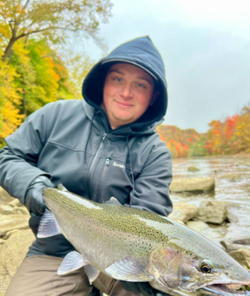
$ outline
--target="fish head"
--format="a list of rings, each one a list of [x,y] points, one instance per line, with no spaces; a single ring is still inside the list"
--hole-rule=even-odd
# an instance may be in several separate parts
[[[155,288],[171,295],[220,295],[224,296],[241,295],[250,295],[250,292],[237,291],[244,285],[250,285],[250,274],[248,270],[243,267],[230,256],[224,252],[220,247],[216,248],[216,255],[214,256],[210,253],[210,258],[186,249],[181,249],[173,246],[160,247],[151,253],[149,268],[149,272],[155,280],[150,284]]]

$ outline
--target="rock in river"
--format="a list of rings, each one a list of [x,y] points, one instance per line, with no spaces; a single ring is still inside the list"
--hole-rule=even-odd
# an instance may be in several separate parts
[[[183,192],[187,192],[196,193],[209,192],[215,189],[215,181],[214,177],[201,177],[199,178],[173,178],[173,180],[170,186],[170,192],[176,192],[174,193]]]
[[[243,247],[237,250],[230,252],[229,254],[242,265],[246,268],[249,269],[250,269],[250,247],[246,246]]]
[[[196,172],[201,170],[200,169],[194,166],[189,166],[188,169],[188,171],[192,172]]]
[[[223,201],[201,201],[199,209],[198,207],[198,212],[196,216],[197,219],[208,223],[217,224],[222,224],[227,218],[227,210],[226,203]]]
[[[190,220],[194,218],[196,216],[198,209],[195,205],[193,205],[186,203],[185,203],[180,202],[175,205],[174,204],[173,212],[168,216],[169,218],[177,221],[181,221],[185,223]]]

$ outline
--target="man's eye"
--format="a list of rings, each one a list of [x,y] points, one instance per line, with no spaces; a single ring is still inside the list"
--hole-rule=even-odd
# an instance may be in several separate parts
[[[118,82],[121,82],[123,80],[121,78],[115,77],[114,80]]]
[[[138,83],[138,87],[141,88],[146,88],[146,86],[144,84],[140,83]]]

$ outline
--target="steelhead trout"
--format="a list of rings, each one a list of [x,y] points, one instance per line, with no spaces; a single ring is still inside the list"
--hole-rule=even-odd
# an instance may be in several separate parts
[[[51,211],[46,211],[41,220],[37,237],[47,237],[61,233],[70,241],[77,251],[69,253],[64,259],[57,274],[64,274],[83,267],[91,283],[96,279],[100,271],[111,277],[119,280],[135,282],[149,282],[154,288],[174,296],[185,295],[220,295],[224,296],[239,295],[250,295],[250,292],[236,291],[241,285],[250,285],[250,273],[218,246],[198,233],[168,218],[149,212],[123,206],[114,198],[107,203],[101,204],[94,202],[74,194],[64,189],[45,188],[43,193],[46,206]]]

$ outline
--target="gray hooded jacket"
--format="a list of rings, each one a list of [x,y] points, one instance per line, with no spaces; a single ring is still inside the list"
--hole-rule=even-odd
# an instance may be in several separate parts
[[[169,198],[169,186],[172,178],[171,165],[171,155],[165,144],[160,140],[155,128],[162,120],[167,108],[167,91],[164,67],[161,57],[148,37],[143,37],[123,44],[97,63],[88,74],[83,85],[83,94],[84,100],[76,100],[60,101],[48,104],[31,115],[27,119],[14,134],[6,138],[7,146],[0,151],[0,182],[3,188],[23,203],[28,186],[36,178],[40,175],[47,175],[55,185],[61,183],[70,191],[100,203],[107,201],[112,195],[125,205],[155,212],[162,215],[168,215],[172,209],[172,204]],[[155,79],[160,95],[154,104],[148,108],[144,115],[135,122],[112,130],[105,113],[101,108],[103,83],[109,66],[113,63],[125,62],[134,64],[149,72]],[[59,236],[35,240],[29,251],[28,255],[34,255],[45,254],[63,257],[74,248],[63,236]],[[40,217],[31,217],[29,225],[36,234]]]

